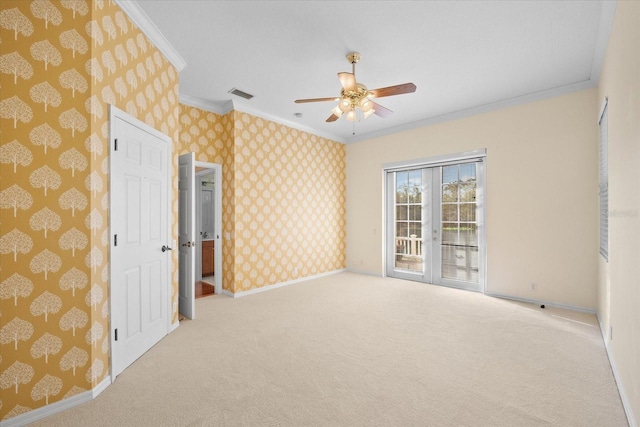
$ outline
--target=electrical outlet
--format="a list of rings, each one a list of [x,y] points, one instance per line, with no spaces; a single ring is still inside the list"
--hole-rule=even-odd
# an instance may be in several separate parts
[[[537,291],[537,283],[533,282],[531,282],[530,286],[531,290],[535,291],[536,289]]]
[[[298,274],[298,269],[299,268],[295,267],[293,273],[293,274],[297,276]]]

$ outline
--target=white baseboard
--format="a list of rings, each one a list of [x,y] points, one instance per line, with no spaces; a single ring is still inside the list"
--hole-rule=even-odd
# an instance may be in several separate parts
[[[111,383],[111,379],[109,375],[101,382],[95,388],[51,404],[38,408],[34,410],[0,422],[0,427],[21,427],[60,412],[64,411],[81,404],[91,401],[107,388]]]
[[[95,398],[105,390],[111,383],[111,376],[107,376],[106,378],[93,389],[92,390],[93,398]]]
[[[540,300],[533,299],[515,296],[487,291],[485,295],[492,297],[505,299],[538,305],[544,304],[545,306],[552,307],[574,311],[587,313],[592,314],[597,314],[596,310],[589,308],[582,307],[565,304],[558,303],[550,301]]]
[[[178,322],[171,324],[169,329],[169,333],[171,333],[175,331],[179,326],[179,322],[180,324],[179,320]]]
[[[234,296],[234,294],[230,291],[223,289],[222,289],[220,293],[222,294],[233,298]]]
[[[346,268],[345,271],[356,274],[369,276],[376,277],[385,277],[384,274],[376,273],[370,271],[351,268]]]
[[[315,279],[332,275],[340,273],[346,271],[345,269],[340,269],[301,278],[279,283],[274,284],[250,290],[233,293],[224,289],[222,293],[235,298],[246,296],[262,292],[271,290],[282,287]]]
[[[630,403],[620,379],[616,364],[610,349],[607,332],[603,328],[604,326],[597,310],[545,301],[536,300],[512,296],[498,293],[486,292],[485,294],[488,296],[513,300],[537,305],[544,304],[547,306],[588,313],[596,315],[604,346],[623,406],[629,425],[629,427],[639,427],[633,415]]]
[[[604,325],[601,320],[599,312],[596,312],[598,323],[600,327],[601,334],[606,352],[612,371],[623,406],[627,419],[629,427],[639,427],[634,417],[631,406],[623,385],[620,380],[619,373],[614,359],[610,349],[607,331],[603,329]]]

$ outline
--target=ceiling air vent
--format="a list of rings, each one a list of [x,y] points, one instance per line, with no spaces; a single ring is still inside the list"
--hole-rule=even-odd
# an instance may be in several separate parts
[[[247,99],[250,99],[254,96],[243,91],[239,90],[235,88],[233,88],[228,92],[230,93],[237,96]]]

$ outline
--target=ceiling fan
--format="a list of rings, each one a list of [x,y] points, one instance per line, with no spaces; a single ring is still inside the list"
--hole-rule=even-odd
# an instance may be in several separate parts
[[[370,90],[363,84],[356,82],[355,71],[355,65],[360,60],[361,56],[358,52],[352,52],[347,55],[347,59],[352,65],[352,72],[341,72],[337,74],[342,87],[339,97],[314,98],[310,99],[298,99],[294,103],[301,103],[331,101],[339,101],[338,105],[331,110],[332,114],[326,119],[326,122],[333,122],[338,120],[344,113],[347,121],[358,121],[360,115],[365,119],[373,113],[381,117],[387,117],[394,112],[373,101],[372,99],[415,92],[416,88],[415,84],[411,83],[407,83]]]

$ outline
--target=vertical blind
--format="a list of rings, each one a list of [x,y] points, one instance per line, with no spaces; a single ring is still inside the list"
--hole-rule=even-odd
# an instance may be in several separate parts
[[[605,99],[602,112],[599,118],[599,131],[600,136],[599,141],[599,195],[600,211],[599,218],[600,252],[607,261],[608,259],[608,194],[608,98]]]

